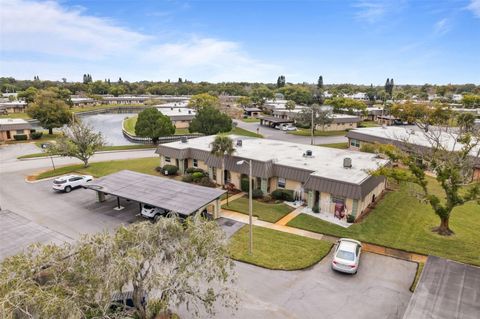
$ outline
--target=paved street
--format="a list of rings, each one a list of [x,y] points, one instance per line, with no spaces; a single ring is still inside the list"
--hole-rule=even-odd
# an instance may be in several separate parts
[[[366,253],[362,256],[360,272],[354,276],[348,276],[332,272],[329,266],[330,255],[310,269],[302,271],[272,271],[242,263],[237,263],[238,287],[241,301],[235,318],[401,318],[411,294],[408,289],[414,278],[416,265],[407,261]],[[15,159],[19,154],[32,152],[31,145],[24,143],[20,146],[0,148],[1,159],[0,178],[0,206],[52,231],[74,239],[82,234],[115,229],[119,225],[138,221],[139,204],[122,200],[121,205],[126,208],[118,212],[113,209],[116,205],[116,199],[111,197],[104,203],[97,203],[95,192],[83,189],[77,189],[68,194],[54,192],[51,188],[51,180],[29,183],[24,180],[25,175],[35,170],[49,168],[50,159],[19,161]],[[152,156],[153,150],[97,154],[94,160],[102,160]],[[222,218],[219,223],[230,235],[242,225]],[[216,318],[230,318],[231,314],[220,308]],[[77,162],[72,159],[55,159],[63,164]],[[181,318],[190,318],[190,315],[183,313]]]
[[[261,134],[266,138],[302,144],[310,144],[310,136],[300,136],[291,134],[287,134],[286,132],[265,126],[261,126],[260,123],[251,123],[245,122],[238,120],[236,122],[238,127],[254,132],[257,132],[257,127],[259,130],[259,134]],[[315,139],[315,144],[322,144],[339,143],[346,142],[349,140],[344,136],[324,136],[326,137],[316,136]]]

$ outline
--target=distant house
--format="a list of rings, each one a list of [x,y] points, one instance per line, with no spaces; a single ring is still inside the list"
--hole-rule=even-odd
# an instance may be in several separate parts
[[[101,100],[97,100],[92,98],[86,97],[71,97],[71,101],[72,101],[74,107],[80,107],[93,106],[101,104]]]
[[[244,115],[249,116],[247,117],[252,117],[257,118],[261,113],[262,112],[261,109],[253,107],[245,107],[244,110]]]
[[[343,114],[335,114],[331,113],[330,116],[332,118],[332,122],[325,125],[326,126],[318,125],[315,129],[325,131],[339,131],[343,130],[352,129],[358,127],[358,123],[362,121],[362,120],[359,116]],[[279,109],[273,111],[273,117],[279,119],[295,121],[299,115],[305,107],[301,106],[293,110]]]
[[[398,146],[396,147],[407,149],[407,146],[409,146],[408,150],[413,149],[421,150],[430,148],[431,146],[430,142],[420,130],[403,127],[393,126],[384,126],[382,127],[360,128],[349,131],[346,135],[349,141],[349,148],[353,150],[358,150],[365,144],[372,144],[376,143],[383,144],[390,144]],[[451,150],[458,149],[462,147],[461,143],[458,142],[454,136],[445,133],[441,138],[446,148]],[[474,161],[474,170],[472,175],[474,180],[480,180],[480,159],[478,156],[478,152],[480,152],[480,146],[477,146],[477,148],[472,150],[471,154]]]
[[[31,133],[35,131],[32,127],[30,123],[22,119],[13,119],[7,118],[5,119],[0,119],[0,141],[4,141],[15,140],[15,135],[25,135],[27,140],[31,138]]]
[[[252,138],[230,135],[236,145],[234,155],[225,157],[225,171],[222,175],[222,158],[211,154],[211,144],[216,136],[207,136],[194,139],[158,145],[156,153],[160,155],[160,162],[162,166],[168,164],[177,166],[182,174],[189,167],[200,168],[208,172],[210,179],[221,185],[232,183],[236,188],[241,189],[241,180],[248,177],[248,165],[237,165],[240,160],[252,160],[253,189],[261,189],[265,195],[276,190],[285,190],[291,193],[297,200],[305,200],[310,208],[327,214],[338,215],[342,219],[351,214],[355,219],[363,214],[369,205],[377,200],[385,189],[385,178],[380,176],[372,176],[368,172],[389,163],[389,161],[378,158],[375,154],[300,144],[260,138]]]
[[[24,101],[12,101],[10,102],[1,102],[0,105],[0,114],[23,113],[24,112],[27,106],[27,103]]]
[[[188,128],[191,122],[196,115],[196,111],[194,109],[183,107],[159,107],[158,110],[163,114],[169,117],[172,122],[176,128]]]

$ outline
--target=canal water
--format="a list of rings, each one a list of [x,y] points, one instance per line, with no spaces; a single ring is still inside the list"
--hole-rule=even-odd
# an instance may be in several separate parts
[[[89,124],[97,131],[102,133],[108,145],[116,146],[121,145],[129,145],[134,144],[126,139],[123,135],[122,130],[122,122],[124,118],[129,117],[137,115],[133,113],[125,113],[123,114],[105,114],[85,115],[81,116],[82,121]]]

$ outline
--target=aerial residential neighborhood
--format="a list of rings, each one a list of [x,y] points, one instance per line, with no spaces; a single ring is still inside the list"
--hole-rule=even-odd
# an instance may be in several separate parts
[[[480,0],[439,1],[164,1],[2,0],[0,18],[0,319],[46,318],[99,319],[276,318],[337,319],[461,319],[480,318],[480,36]]]

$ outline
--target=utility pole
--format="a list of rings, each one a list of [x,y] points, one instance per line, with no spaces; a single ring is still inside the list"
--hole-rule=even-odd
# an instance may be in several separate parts
[[[314,104],[312,104],[311,107],[311,145],[314,145]]]

